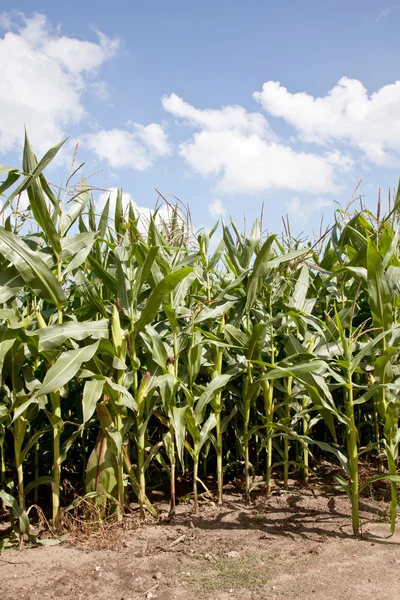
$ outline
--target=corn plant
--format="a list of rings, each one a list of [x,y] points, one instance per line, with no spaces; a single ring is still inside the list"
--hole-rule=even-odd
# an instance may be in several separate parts
[[[234,223],[217,223],[211,232],[194,232],[189,210],[163,199],[170,217],[162,218],[158,208],[145,224],[131,205],[125,206],[119,190],[112,215],[110,198],[99,215],[93,194],[83,176],[75,183],[73,166],[63,189],[51,185],[43,173],[63,144],[54,147],[38,162],[26,135],[22,169],[0,166],[3,224],[0,231],[0,498],[16,519],[20,535],[30,533],[26,510],[32,502],[39,503],[50,489],[53,531],[61,529],[61,507],[67,503],[61,488],[67,468],[83,495],[95,496],[104,515],[110,510],[122,521],[130,494],[137,496],[141,518],[158,514],[150,502],[149,488],[168,481],[170,492],[170,519],[174,517],[180,476],[192,476],[193,511],[199,511],[199,485],[211,493],[203,474],[215,475],[216,502],[222,505],[224,479],[233,468],[243,479],[243,497],[251,503],[254,486],[250,476],[262,475],[266,496],[274,492],[273,482],[281,479],[283,488],[290,490],[289,474],[307,483],[323,457],[338,463],[342,471],[337,480],[350,497],[353,533],[360,528],[359,497],[365,486],[386,478],[391,488],[391,531],[395,528],[397,505],[400,377],[398,348],[400,299],[399,194],[388,215],[376,216],[367,210],[337,209],[334,224],[317,242],[292,238],[287,223],[284,234],[263,236],[258,218],[247,235]],[[360,487],[358,473],[360,456],[367,456],[379,474]],[[220,226],[223,236],[212,253],[210,242]],[[30,206],[22,213],[19,200],[25,192]]]

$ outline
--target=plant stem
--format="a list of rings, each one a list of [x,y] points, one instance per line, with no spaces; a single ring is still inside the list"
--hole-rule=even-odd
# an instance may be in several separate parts
[[[219,409],[216,413],[216,443],[217,465],[218,493],[218,506],[222,506],[223,502],[223,454],[222,456],[223,449],[222,445],[223,441],[222,439],[221,422],[221,412]]]
[[[61,440],[61,434],[59,420],[61,420],[61,413],[60,392],[57,390],[51,394],[52,411],[55,422],[53,422],[53,470],[54,484],[52,488],[52,522],[54,531],[58,532],[59,528],[60,496],[61,474],[60,444]]]
[[[14,446],[15,460],[17,473],[18,485],[18,493],[19,507],[23,510],[25,510],[24,476],[23,465],[21,459],[21,451],[26,427],[22,420],[22,417],[18,417],[15,421]]]
[[[267,498],[271,492],[272,466],[272,439],[273,429],[272,427],[274,410],[273,399],[273,384],[265,379],[262,383],[264,402],[264,408],[266,423],[266,464],[265,487]]]
[[[118,505],[118,519],[120,522],[123,518],[124,512],[125,495],[124,482],[124,467],[123,444],[122,440],[123,428],[122,417],[120,412],[117,408],[115,419],[116,423],[116,427],[119,432],[121,436],[121,452],[118,452],[116,457],[117,461],[117,483]]]
[[[1,456],[0,465],[0,482],[2,488],[3,486],[3,489],[5,484],[6,470],[5,454],[4,445],[4,434],[0,439],[0,458]],[[5,505],[2,500],[1,505],[3,509],[4,510],[6,509]]]
[[[309,478],[309,447],[307,442],[304,442],[303,446],[303,482],[307,485]],[[303,430],[303,435],[306,436],[308,435],[308,426],[309,418],[307,414],[305,417],[304,415],[302,420]],[[302,398],[302,407],[303,411],[307,409],[308,402],[308,398]]]
[[[391,530],[392,536],[395,532],[396,521],[397,511],[397,486],[396,482],[392,481],[390,482],[391,492],[391,508],[390,512]],[[396,447],[396,442],[390,439],[389,446],[389,452],[387,452],[388,469],[389,475],[397,476],[397,471],[395,459]]]
[[[39,442],[37,441],[34,448],[34,477],[35,481],[38,478],[39,474]],[[34,492],[34,503],[37,504],[38,502],[38,486],[36,486]]]
[[[285,414],[285,422],[287,427],[290,428],[290,404],[292,388],[292,377],[288,377],[285,383]],[[284,439],[284,489],[287,490],[288,489],[289,467],[289,440],[286,436]]]
[[[218,494],[218,506],[222,506],[223,502],[223,440],[221,426],[222,396],[221,392],[218,392],[215,397],[215,405],[216,429],[216,444],[217,466]],[[215,354],[215,368],[213,374],[213,378],[214,378],[222,374],[222,370],[223,348],[218,348]],[[225,318],[222,314],[218,329],[218,336],[221,336],[225,323]]]
[[[353,532],[355,536],[358,532],[360,524],[359,515],[359,489],[358,466],[357,428],[355,421],[353,397],[353,389],[352,385],[351,374],[349,374],[349,387],[345,391],[345,398],[346,414],[349,420],[349,424],[347,430],[347,450],[350,469],[351,489],[352,518]]]
[[[246,381],[245,379],[246,384],[244,387],[245,396],[244,399],[244,424],[243,428],[244,442],[245,475],[245,493],[246,501],[249,502],[250,501],[249,480],[249,470],[250,466],[249,455],[249,438],[248,434],[249,430],[250,410],[250,401],[248,388],[252,381],[251,369],[251,365],[249,360],[248,367],[248,371]]]
[[[196,442],[193,449],[194,455],[193,478],[193,503],[194,501],[193,511],[196,515],[198,511],[198,488],[197,484],[198,478],[198,462],[199,452],[198,445]]]
[[[171,442],[170,457],[170,465],[171,469],[170,480],[170,503],[169,518],[173,518],[175,516],[176,498],[175,481],[176,473],[175,475],[176,469],[176,459],[175,454],[174,431],[173,427],[170,427]]]

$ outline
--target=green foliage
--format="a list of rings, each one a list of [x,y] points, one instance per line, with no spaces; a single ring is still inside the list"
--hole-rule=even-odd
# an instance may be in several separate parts
[[[223,501],[223,473],[244,467],[245,495],[250,498],[250,473],[263,473],[266,492],[270,493],[272,472],[283,464],[284,487],[288,486],[289,470],[300,468],[305,483],[310,473],[310,458],[330,457],[343,470],[338,480],[351,499],[354,533],[358,531],[358,456],[365,453],[371,461],[386,458],[392,495],[391,526],[394,531],[397,503],[400,384],[399,353],[400,266],[398,209],[379,221],[367,210],[350,214],[338,209],[334,226],[319,244],[304,243],[287,235],[262,237],[260,222],[256,220],[247,238],[234,223],[221,224],[223,237],[212,254],[208,248],[217,228],[194,236],[189,215],[175,206],[164,221],[156,212],[144,227],[132,206],[125,207],[119,190],[114,214],[110,214],[110,200],[98,216],[90,189],[84,177],[63,196],[54,194],[43,172],[62,145],[54,147],[38,162],[26,136],[22,171],[0,165],[0,195],[10,192],[4,203],[11,214],[0,229],[0,432],[1,500],[10,510],[20,534],[30,534],[26,505],[51,489],[54,530],[59,529],[60,506],[66,502],[61,490],[64,467],[77,485],[83,480],[88,497],[96,496],[105,512],[110,507],[122,519],[130,488],[138,498],[142,515],[155,512],[147,497],[147,488],[169,477],[173,517],[177,473],[189,471],[193,478],[194,507],[197,511],[197,483],[205,486],[198,472],[217,473],[219,504]],[[29,201],[28,215],[17,210],[18,196],[26,189]]]

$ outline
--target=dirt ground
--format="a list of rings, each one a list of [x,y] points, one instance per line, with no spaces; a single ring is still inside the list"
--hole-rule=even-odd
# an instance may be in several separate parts
[[[346,497],[328,495],[311,489],[273,495],[269,500],[259,497],[250,505],[244,505],[240,494],[228,493],[225,505],[220,509],[209,503],[203,505],[198,516],[191,515],[191,504],[179,504],[174,522],[139,524],[136,514],[126,520],[125,525],[94,534],[84,539],[69,539],[57,546],[26,549],[21,552],[5,551],[0,555],[0,599],[5,600],[65,599],[132,600],[150,598],[161,600],[212,600],[273,600],[335,600],[400,600],[400,533],[391,537],[386,515],[387,504],[368,499],[362,499],[362,536],[352,537],[349,516],[349,503]]]

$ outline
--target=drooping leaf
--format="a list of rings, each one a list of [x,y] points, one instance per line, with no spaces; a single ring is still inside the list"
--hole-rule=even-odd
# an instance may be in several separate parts
[[[52,349],[60,346],[70,339],[80,341],[89,337],[93,339],[105,339],[109,337],[109,325],[107,319],[103,319],[96,321],[81,321],[83,322],[71,321],[32,331],[26,331],[29,336],[38,336],[39,342],[39,351]]]
[[[26,283],[33,291],[39,297],[50,301],[60,308],[66,303],[66,298],[62,288],[57,279],[42,259],[40,259],[38,254],[33,254],[25,242],[14,234],[0,227],[0,253],[11,263],[12,263]]]
[[[98,341],[93,344],[75,350],[71,350],[63,353],[55,363],[47,372],[42,385],[36,393],[36,397],[42,396],[58,390],[68,383],[77,373],[83,363],[88,362],[94,355],[98,348],[99,343]]]

